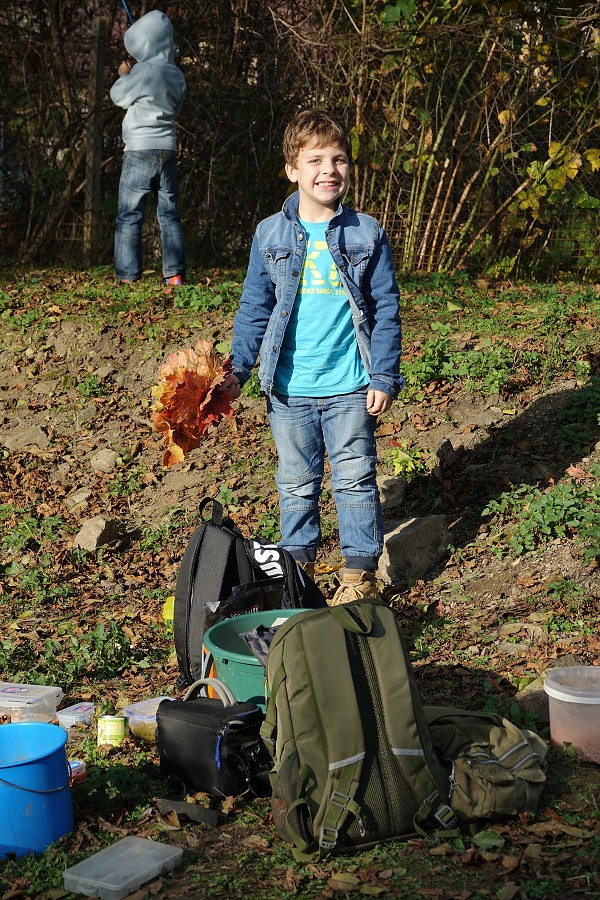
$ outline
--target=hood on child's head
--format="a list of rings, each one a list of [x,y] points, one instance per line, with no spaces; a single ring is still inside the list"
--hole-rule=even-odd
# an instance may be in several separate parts
[[[125,48],[128,52],[139,63],[153,58],[160,57],[167,62],[174,62],[174,43],[172,26],[168,17],[158,10],[153,10],[144,15],[125,32],[124,39]]]

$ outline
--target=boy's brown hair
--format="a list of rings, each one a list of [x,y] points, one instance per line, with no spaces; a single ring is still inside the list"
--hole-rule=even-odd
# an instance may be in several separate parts
[[[332,145],[340,145],[351,160],[351,142],[349,132],[341,118],[335,114],[324,110],[316,110],[310,109],[298,112],[289,123],[285,130],[283,140],[283,150],[285,161],[288,165],[295,166],[298,160],[299,151],[305,147],[311,145],[318,147],[324,147]]]

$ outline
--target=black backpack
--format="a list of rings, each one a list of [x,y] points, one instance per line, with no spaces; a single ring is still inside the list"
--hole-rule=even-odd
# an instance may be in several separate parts
[[[185,550],[176,581],[174,608],[174,639],[180,674],[176,686],[182,690],[205,676],[203,642],[205,632],[215,623],[233,615],[277,608],[319,608],[327,605],[322,593],[287,551],[259,537],[246,540],[231,518],[225,517],[222,505],[215,498],[203,498],[199,508],[200,519],[208,505],[212,504],[212,513],[193,533]]]

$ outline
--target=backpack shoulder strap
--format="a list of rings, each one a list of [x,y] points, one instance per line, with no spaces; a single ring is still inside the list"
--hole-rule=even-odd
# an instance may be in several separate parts
[[[393,611],[384,603],[377,601],[358,601],[332,608],[333,615],[353,617],[360,622],[369,623],[368,629],[361,632],[358,626],[347,625],[348,629],[370,635],[373,639],[369,643],[374,678],[380,693],[382,713],[393,753],[419,807],[414,820],[415,829],[420,833],[433,817],[443,829],[452,828],[457,820],[447,801],[449,790],[448,775],[436,756],[407,650]]]
[[[187,649],[187,639],[194,581],[198,557],[206,528],[210,520],[206,520],[194,531],[186,547],[178,572],[175,590],[173,626],[175,647],[180,673],[177,685],[181,688],[192,683],[194,679],[190,668]],[[219,506],[221,521],[223,511],[221,506],[216,499],[213,503],[213,515],[215,523],[219,517]],[[211,498],[203,498],[199,508],[199,519],[204,511]]]
[[[183,557],[176,583],[174,607],[174,635],[177,658],[181,674],[177,686],[183,687],[192,683],[202,672],[205,607],[216,606],[223,598],[223,593],[231,590],[226,583],[226,572],[235,573],[235,583],[253,580],[253,571],[244,549],[242,536],[232,521],[223,515],[223,507],[217,499],[204,498],[199,508],[200,518],[208,505],[212,504],[211,517],[203,522],[192,535]]]
[[[261,734],[272,747],[284,745],[293,735],[281,733],[282,727],[298,729],[297,740],[303,744],[299,747],[304,762],[299,771],[299,794],[288,810],[287,829],[291,834],[290,815],[297,806],[307,804],[305,789],[309,773],[323,785],[322,800],[312,822],[315,844],[306,843],[294,832],[295,856],[301,859],[319,849],[330,850],[336,845],[338,832],[349,815],[360,819],[361,809],[355,800],[365,755],[364,735],[347,652],[345,632],[334,617],[330,608],[299,613],[292,617],[278,629],[272,641],[267,662],[267,675],[271,691]],[[304,698],[290,711],[289,698]]]

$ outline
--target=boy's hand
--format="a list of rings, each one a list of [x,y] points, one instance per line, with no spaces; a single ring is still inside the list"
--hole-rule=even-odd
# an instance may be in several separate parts
[[[241,390],[241,386],[238,378],[233,373],[229,373],[217,387],[218,390],[227,394],[230,399],[236,399],[240,396]]]
[[[382,391],[369,389],[367,395],[366,407],[369,414],[373,416],[379,415],[387,411],[391,406],[393,401],[391,397]]]
[[[118,68],[118,75],[120,76],[129,75],[133,66],[132,64],[128,59],[121,62]]]

